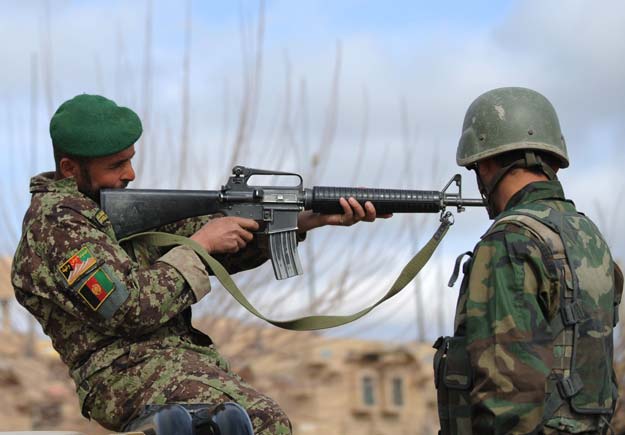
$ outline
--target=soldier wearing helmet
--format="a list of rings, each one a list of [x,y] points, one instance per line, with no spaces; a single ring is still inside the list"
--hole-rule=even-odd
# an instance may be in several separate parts
[[[569,165],[566,146],[554,108],[544,96],[526,88],[501,88],[487,92],[476,99],[467,110],[457,153],[457,164],[475,170],[479,189],[486,201],[490,218],[495,220],[463,265],[464,273],[455,317],[454,336],[438,338],[434,364],[442,434],[603,434],[608,432],[617,397],[617,387],[613,374],[613,328],[618,320],[617,314],[623,283],[622,274],[612,258],[608,245],[592,221],[577,211],[572,201],[566,199],[556,173]],[[461,255],[456,262],[458,268],[463,260]]]

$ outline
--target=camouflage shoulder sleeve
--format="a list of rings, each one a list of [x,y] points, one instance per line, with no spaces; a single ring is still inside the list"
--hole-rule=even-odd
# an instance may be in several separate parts
[[[261,265],[267,261],[269,257],[267,251],[262,243],[255,239],[243,249],[233,254],[212,254],[226,269],[230,273],[234,273],[255,268]]]
[[[538,243],[524,230],[514,225],[506,225],[503,230],[491,233],[477,245],[469,279],[466,313],[467,347],[474,372],[474,384],[471,394],[473,433],[488,434],[531,434],[542,421],[546,377],[549,373],[552,365],[552,340],[548,318],[553,308],[549,304],[550,281]]]
[[[36,258],[20,260],[28,263],[18,267],[22,274],[32,272],[32,285],[26,290],[39,297],[50,300],[71,314],[98,329],[103,334],[130,336],[142,335],[156,329],[194,303],[196,299],[187,279],[201,292],[206,292],[209,286],[207,273],[203,282],[196,273],[191,280],[189,270],[180,270],[174,265],[183,263],[185,258],[191,263],[197,258],[196,254],[180,250],[176,251],[177,260],[167,262],[167,258],[148,265],[140,265],[129,256],[116,241],[79,211],[66,207],[59,208],[33,223],[27,231],[21,250],[31,252]]]
[[[185,237],[189,237],[196,232],[212,218],[212,216],[206,215],[196,217],[188,218],[158,227],[153,231],[163,232],[178,235]],[[161,248],[140,243],[133,242],[124,245],[124,249],[129,252],[134,259],[141,264],[151,264],[160,259],[163,255],[167,253],[169,249]]]
[[[206,295],[210,290],[210,283],[205,265],[192,249],[186,246],[179,246],[172,249],[157,260],[168,264],[175,268],[185,279],[191,288],[195,296],[197,302]]]
[[[204,215],[206,216],[201,216],[184,219],[170,224],[164,225],[155,230],[158,231],[174,234],[186,237],[190,237],[192,235],[204,226],[208,222],[214,217],[211,215]]]

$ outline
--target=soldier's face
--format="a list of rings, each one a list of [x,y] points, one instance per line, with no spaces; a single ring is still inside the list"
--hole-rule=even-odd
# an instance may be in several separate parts
[[[95,201],[99,203],[100,190],[104,188],[125,188],[129,183],[135,179],[135,173],[131,161],[135,154],[134,146],[113,155],[91,159],[87,162],[80,164],[78,170],[73,174],[76,180],[79,191],[88,196]]]
[[[482,183],[485,187],[486,186],[490,185],[495,175],[501,167],[492,159],[485,159],[476,163],[476,175],[478,178],[478,187],[480,178]],[[483,194],[487,194],[486,190]]]
[[[482,196],[486,203],[486,208],[489,218],[492,219],[501,211],[497,209],[497,207],[494,196],[495,192],[489,192],[487,186],[490,186],[494,178],[500,167],[493,159],[485,159],[476,163],[475,167],[476,177],[478,188]]]

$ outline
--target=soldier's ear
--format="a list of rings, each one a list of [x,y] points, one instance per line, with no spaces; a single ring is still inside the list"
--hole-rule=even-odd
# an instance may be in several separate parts
[[[487,158],[479,161],[476,165],[476,171],[484,182],[488,184],[488,183],[498,170],[501,168],[495,160],[491,158]]]
[[[62,178],[78,177],[80,173],[80,163],[77,161],[69,157],[62,157],[59,163],[59,168],[60,174]]]

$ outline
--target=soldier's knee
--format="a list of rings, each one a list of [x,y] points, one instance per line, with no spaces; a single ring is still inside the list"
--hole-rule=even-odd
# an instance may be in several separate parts
[[[127,425],[123,430],[149,434],[160,435],[176,434],[185,435],[201,434],[212,435],[254,435],[251,421],[245,409],[233,402],[215,405],[205,404],[184,404],[150,405],[146,406],[142,414]]]
[[[288,435],[292,434],[291,422],[285,412],[273,401],[267,398],[256,402],[251,406],[247,408],[247,412],[252,422],[255,435]]]

